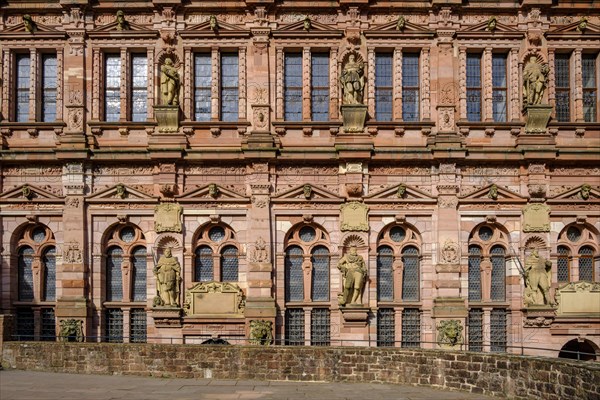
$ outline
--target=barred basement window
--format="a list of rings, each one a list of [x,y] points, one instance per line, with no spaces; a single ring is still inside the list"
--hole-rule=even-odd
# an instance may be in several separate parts
[[[290,345],[304,345],[305,338],[304,333],[304,309],[287,309],[285,319],[285,344]]]
[[[402,116],[404,121],[419,121],[420,116],[419,111],[420,102],[419,89],[419,53],[403,53],[402,70]]]
[[[420,347],[421,319],[420,309],[413,309],[407,308],[402,311],[402,336],[401,347]]]
[[[239,62],[237,53],[221,53],[221,63],[220,96],[221,104],[220,115],[222,121],[233,122],[238,120],[239,100],[239,90],[238,86],[239,74],[238,62]]]
[[[392,301],[394,296],[393,289],[393,249],[387,246],[382,246],[378,248],[377,263],[377,292],[379,301]]]
[[[481,121],[481,107],[482,101],[481,90],[481,54],[467,54],[467,66],[466,64],[467,72],[466,78],[467,90],[467,119],[472,122]]]
[[[505,352],[507,344],[506,328],[507,324],[507,313],[505,309],[492,309],[490,316],[490,348],[492,352]]]
[[[395,313],[394,309],[388,308],[378,309],[377,320],[377,346],[382,347],[395,347]]]
[[[329,279],[329,252],[327,248],[323,246],[318,246],[313,249],[311,259],[313,268],[312,281],[312,301],[329,301],[329,286],[330,288]]]
[[[420,270],[418,249],[414,247],[410,246],[404,248],[402,252],[402,260],[404,265],[402,287],[402,301],[419,301],[420,297],[419,289],[420,283]]]
[[[214,279],[213,268],[214,270],[213,261],[213,254],[211,248],[205,245],[204,246],[200,246],[196,249],[195,268],[194,282],[202,282],[211,281]]]
[[[302,90],[303,86],[302,77],[302,53],[286,53],[284,61],[284,119],[287,121],[302,121]]]
[[[106,301],[121,301],[123,297],[122,268],[121,270],[123,258],[123,250],[118,247],[112,247],[107,250],[106,271]]]
[[[43,259],[44,267],[44,278],[43,283],[44,287],[43,298],[44,301],[54,301],[56,298],[56,258],[55,256],[56,250],[54,246],[52,246],[47,248],[44,252]]]
[[[132,274],[133,282],[133,290],[132,295],[133,301],[145,301],[147,296],[146,294],[147,278],[147,264],[146,257],[147,255],[145,247],[136,247],[133,252],[133,276]]]
[[[570,115],[570,94],[571,90],[570,77],[570,54],[555,54],[555,84],[556,98],[555,102],[556,118],[558,122],[569,122],[571,118]]]
[[[311,312],[311,345],[316,346],[330,346],[330,309],[313,309]]]
[[[42,308],[41,311],[41,325],[40,340],[45,341],[56,341],[56,325],[55,314],[54,309],[50,308]]]
[[[467,324],[468,326],[468,351],[476,351],[480,352],[483,351],[483,309],[471,309],[469,311]]]
[[[594,273],[593,268],[594,264],[593,256],[594,252],[592,247],[588,246],[585,246],[579,249],[579,281],[585,280],[590,281],[594,281]]]
[[[329,53],[313,53],[311,60],[311,114],[312,121],[329,121]]]
[[[468,271],[468,301],[481,301],[481,258],[482,260],[481,252],[481,248],[477,246],[469,246]]]
[[[211,95],[212,83],[212,70],[211,53],[199,53],[195,55],[194,61],[195,65],[194,73],[194,103],[195,121],[211,121],[212,105]]]
[[[32,308],[18,308],[16,312],[16,330],[17,340],[23,341],[27,341],[34,340],[34,314]]]
[[[288,248],[286,252],[285,265],[286,301],[302,301],[304,298],[304,287],[302,266],[303,260],[303,250],[297,246],[293,246]]]
[[[18,257],[18,297],[19,301],[31,301],[34,299],[33,276],[33,272],[32,267],[34,251],[31,247],[27,246],[19,248]]]
[[[596,73],[597,69],[596,64],[596,55],[590,54],[584,54],[582,57],[582,71],[583,93],[583,110],[585,122],[597,122],[597,106],[598,92],[597,90],[598,86]]]
[[[130,309],[130,343],[145,343],[147,340],[147,324],[146,311],[143,309]]]
[[[506,122],[507,118],[507,58],[505,54],[492,54],[492,97],[493,119],[496,122]]]
[[[557,282],[570,282],[570,253],[568,248],[564,246],[559,246],[557,250],[558,250],[557,266]]]
[[[500,246],[495,246],[490,250],[491,256],[492,269],[491,278],[491,301],[505,301],[506,278],[505,280],[506,270],[505,249]]]
[[[223,282],[235,282],[239,280],[238,275],[239,271],[238,254],[238,249],[233,246],[227,246],[222,250],[221,255],[221,277]]]
[[[392,121],[393,89],[393,53],[376,53],[375,58],[375,119],[378,121]]]
[[[120,309],[106,309],[106,341],[112,343],[123,343],[123,311]]]

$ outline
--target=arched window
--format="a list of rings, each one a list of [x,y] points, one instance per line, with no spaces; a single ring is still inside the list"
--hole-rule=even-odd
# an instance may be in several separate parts
[[[234,282],[238,281],[239,266],[238,261],[238,249],[234,246],[230,246],[224,247],[221,253],[221,276],[223,282]]]
[[[593,272],[594,261],[593,257],[594,251],[591,246],[584,246],[579,249],[579,281],[583,280],[592,281],[594,280],[594,270]]]
[[[214,279],[213,262],[213,253],[211,248],[207,245],[203,245],[196,248],[195,255],[195,259],[194,282],[202,282],[211,281]]]
[[[481,301],[481,254],[482,252],[480,246],[469,246],[468,269],[468,297],[469,301]]]
[[[43,299],[46,301],[56,301],[56,260],[55,253],[56,255],[56,250],[54,246],[50,246],[44,250],[44,254],[42,259],[44,267],[44,277],[43,286],[44,290],[43,295],[44,293]]]
[[[34,251],[30,246],[24,246],[19,249],[18,264],[18,297],[19,301],[32,301],[34,298],[33,275],[32,265],[33,261]]]
[[[404,267],[403,271],[402,290],[402,300],[407,301],[419,301],[420,297],[419,289],[420,281],[420,272],[419,253],[417,247],[409,246],[403,249],[402,254],[402,259]]]
[[[495,246],[490,249],[492,266],[491,277],[491,301],[505,301],[506,283],[506,266],[505,249],[501,246]]]
[[[597,245],[599,240],[596,229],[592,226],[587,224],[570,224],[565,227],[558,236],[557,259],[557,278],[558,282],[583,281],[594,281],[598,279],[596,268],[594,261],[597,256]]]
[[[200,228],[195,236],[194,265],[194,271],[193,278],[195,282],[219,281],[226,282],[235,282],[239,281],[240,257],[239,245],[237,242],[235,232],[228,226],[224,224],[207,224]]]
[[[377,285],[378,301],[392,301],[394,296],[393,285],[393,249],[388,246],[381,246],[378,248],[377,261]]]
[[[302,266],[303,260],[303,249],[297,246],[293,246],[288,248],[286,252],[285,265],[286,301],[302,301],[304,298],[304,287]]]
[[[146,297],[147,275],[147,263],[146,258],[147,256],[145,247],[140,246],[135,248],[132,254],[133,263],[133,291],[132,295],[133,301],[145,301],[147,296]]]
[[[312,284],[312,301],[329,301],[329,252],[327,248],[323,246],[319,246],[314,248],[313,247],[311,260],[313,265]]]
[[[123,257],[123,250],[119,247],[113,246],[107,250],[107,258],[106,263],[107,267],[106,272],[106,301],[121,301],[123,297],[122,267]]]
[[[564,246],[559,246],[557,250],[558,254],[557,261],[557,282],[562,283],[570,282],[570,252],[568,247]]]

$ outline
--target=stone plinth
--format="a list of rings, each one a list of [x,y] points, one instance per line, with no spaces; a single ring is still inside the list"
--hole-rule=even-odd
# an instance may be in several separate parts
[[[537,134],[542,133],[546,133],[548,124],[552,111],[552,106],[548,105],[531,105],[526,107],[527,119],[525,130],[526,134],[532,133]]]
[[[364,129],[367,112],[367,105],[356,104],[358,105],[341,105],[341,111],[343,119],[343,129],[345,133],[362,133]]]
[[[352,304],[339,308],[342,314],[344,326],[350,327],[353,326],[358,326],[362,327],[366,326],[370,309],[362,304]]]
[[[166,328],[177,328],[181,327],[181,321],[182,309],[177,307],[154,307],[151,314],[154,320],[155,326],[159,328],[163,327]]]
[[[155,106],[154,111],[155,117],[158,123],[158,131],[161,133],[173,133],[178,132],[179,126],[179,105],[163,105],[161,106]]]

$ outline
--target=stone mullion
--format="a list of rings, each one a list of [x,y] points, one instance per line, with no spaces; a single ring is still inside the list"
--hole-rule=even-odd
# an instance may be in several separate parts
[[[582,48],[575,48],[574,53],[575,86],[574,96],[575,114],[575,118],[577,122],[584,122],[583,107],[583,89],[582,66]]]
[[[92,95],[92,120],[98,121],[103,113],[104,108],[100,101],[100,93],[103,89],[101,83],[101,78],[103,61],[101,55],[100,49],[94,47],[93,52],[92,72],[93,78],[92,86],[93,84]]]
[[[312,313],[311,314],[312,309],[306,308],[305,308],[302,310],[304,311],[305,331],[305,345],[309,346],[311,343],[311,327],[312,319],[311,321]]]
[[[520,114],[519,107],[520,103],[519,80],[519,62],[518,58],[519,50],[518,48],[514,48],[510,50],[510,75],[510,105],[511,103],[510,111],[510,116],[507,116],[507,121],[509,118],[513,121],[519,121]]]
[[[490,344],[491,340],[490,336],[491,332],[491,308],[483,308],[483,319],[482,323],[483,337],[483,352],[490,352],[490,348],[491,348]],[[486,331],[487,328],[487,333]]]
[[[123,343],[130,343],[130,309],[128,308],[121,308],[121,309],[123,313]]]
[[[33,309],[34,321],[34,339],[35,341],[39,341],[41,336],[41,309],[37,307]]]
[[[57,76],[56,109],[56,121],[63,121],[63,101],[64,97],[63,88],[64,88],[63,81],[64,74],[63,71],[63,64],[64,54],[63,49],[58,49],[56,54],[57,62]]]
[[[371,118],[375,118],[375,52],[374,48],[370,47],[367,54],[367,73],[368,77],[367,82],[367,100],[368,112]]]
[[[128,72],[129,60],[128,53],[126,48],[122,48],[120,52],[121,69],[120,74],[121,81],[120,82],[120,122],[124,122],[128,120],[129,114],[128,87]]]
[[[467,90],[466,85],[467,69],[466,65],[467,61],[466,47],[460,47],[459,52],[459,119],[466,121],[468,117],[467,116]]]
[[[393,264],[393,278],[394,292],[393,299],[397,302],[402,301],[403,274],[403,270],[404,266],[402,261],[401,256],[395,256]]]
[[[393,55],[393,119],[395,120],[402,121],[402,47],[395,47]]]
[[[276,119],[280,120],[284,118],[284,98],[283,87],[284,73],[283,69],[284,67],[284,63],[283,48],[279,47],[276,50]]]
[[[183,68],[184,84],[183,107],[184,120],[192,120],[194,115],[192,95],[194,91],[194,73],[195,73],[193,65],[192,53],[191,48],[184,48],[184,64]]]
[[[36,92],[39,86],[37,76],[38,78],[39,67],[38,62],[37,51],[34,49],[30,49],[30,76],[29,99],[29,115],[28,119],[32,122],[36,121],[37,113],[40,107],[37,107],[38,99],[36,95]]]
[[[238,52],[239,60],[238,83],[239,97],[238,120],[247,120],[247,58],[247,54],[246,47],[240,47]]]
[[[338,65],[337,61],[338,55],[338,48],[331,48],[330,55],[330,109],[329,107],[330,115],[330,120],[339,120],[339,95],[338,72]]]
[[[221,272],[221,260],[220,255],[217,251],[217,253],[213,253],[212,258],[213,256],[213,279],[218,282],[222,281]]]
[[[147,92],[147,120],[153,120],[154,118],[155,92],[155,84],[154,86],[155,77],[154,70],[155,72],[154,63],[154,48],[149,47],[147,51],[147,62],[148,66],[147,71],[147,81],[149,90]]]
[[[312,267],[311,258],[310,254],[306,255],[305,253],[302,266],[303,273],[304,295],[304,302],[311,302],[312,284]]]
[[[302,109],[303,121],[311,121],[311,67],[311,55],[309,47],[303,47],[303,54],[302,62],[303,68],[302,67],[303,94],[303,98]]]
[[[431,119],[430,92],[430,48],[423,48],[422,51],[422,114],[421,120],[427,121]]]
[[[211,99],[211,120],[215,121],[219,120],[219,114],[220,109],[219,104],[220,72],[219,74],[220,68],[219,50],[217,47],[213,47],[211,51],[211,64],[212,76]]]
[[[0,95],[0,100],[2,116],[1,120],[12,120],[12,111],[9,105],[10,101],[4,101],[4,98],[8,100],[11,96],[11,88],[15,86],[11,83],[14,81],[14,75],[10,73],[11,67],[14,63],[13,54],[10,50],[4,49],[2,56],[3,60],[2,71],[3,80],[2,87],[2,91]]]
[[[483,86],[484,106],[484,121],[493,121],[493,105],[492,98],[493,94],[492,87],[492,48],[485,48],[483,55],[483,60],[484,68],[483,66],[484,78]]]
[[[552,117],[555,118],[556,116],[556,97],[555,74],[555,67],[554,69],[555,61],[555,49],[548,49],[548,65],[550,66],[549,70],[548,81],[548,102],[552,107]]]

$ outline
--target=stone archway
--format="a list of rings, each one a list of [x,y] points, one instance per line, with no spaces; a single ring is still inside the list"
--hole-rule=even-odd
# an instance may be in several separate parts
[[[558,356],[560,358],[575,359],[585,361],[594,361],[598,358],[596,357],[597,351],[596,347],[594,343],[586,339],[574,339],[567,342],[561,349]]]

